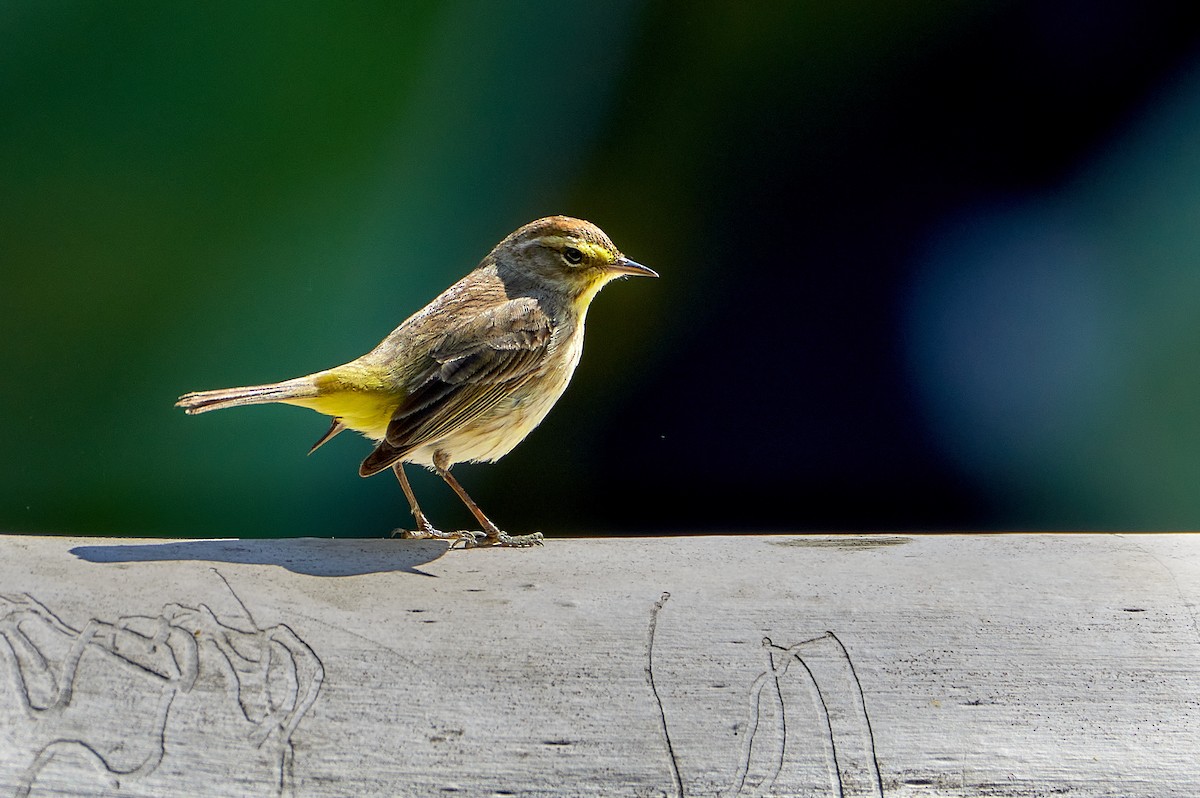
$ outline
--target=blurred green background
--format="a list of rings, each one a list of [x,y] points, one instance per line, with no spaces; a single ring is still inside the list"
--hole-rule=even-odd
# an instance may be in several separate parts
[[[586,354],[570,390],[540,429],[499,464],[455,469],[480,504],[509,531],[629,533],[678,531],[1200,527],[1200,29],[1184,4],[1061,2],[623,2],[237,3],[3,3],[0,17],[0,531],[181,536],[377,536],[411,521],[395,480],[355,476],[368,442],[346,434],[305,458],[327,421],[298,407],[257,407],[187,418],[171,404],[184,391],[278,380],[340,363],[364,352],[524,222],[555,212],[590,218],[663,279],[611,285],[592,308]],[[446,529],[470,520],[435,477],[413,475],[427,512]]]

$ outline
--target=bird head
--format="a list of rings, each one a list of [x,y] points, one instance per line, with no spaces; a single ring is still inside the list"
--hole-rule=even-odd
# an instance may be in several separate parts
[[[606,283],[618,277],[629,276],[658,277],[656,272],[624,256],[600,228],[588,221],[564,216],[551,216],[529,223],[513,233],[498,245],[492,253],[497,262],[519,271],[541,283],[548,284],[573,296],[585,306]]]

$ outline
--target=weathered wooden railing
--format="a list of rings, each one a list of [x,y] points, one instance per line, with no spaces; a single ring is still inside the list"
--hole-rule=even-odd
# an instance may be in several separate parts
[[[443,543],[394,540],[155,541],[0,536],[0,795],[155,796],[971,796],[1199,796],[1200,785],[1200,537],[1187,535],[898,535],[853,537],[771,536],[552,540],[537,550],[447,550]]]

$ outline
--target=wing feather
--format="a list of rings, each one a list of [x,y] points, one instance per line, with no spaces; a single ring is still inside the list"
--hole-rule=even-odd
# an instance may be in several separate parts
[[[388,467],[414,449],[452,434],[491,409],[534,376],[544,360],[551,340],[551,321],[534,298],[520,297],[483,311],[449,330],[431,350],[429,367],[418,376],[404,401],[394,414],[383,440],[360,467],[360,474],[367,476]]]

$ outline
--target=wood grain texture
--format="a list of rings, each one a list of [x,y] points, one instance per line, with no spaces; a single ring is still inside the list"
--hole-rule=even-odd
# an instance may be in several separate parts
[[[551,540],[543,549],[448,551],[442,542],[391,540],[165,541],[0,536],[0,795],[155,796],[997,796],[1200,796],[1200,537],[1191,535],[956,535],[848,537],[771,536]]]

